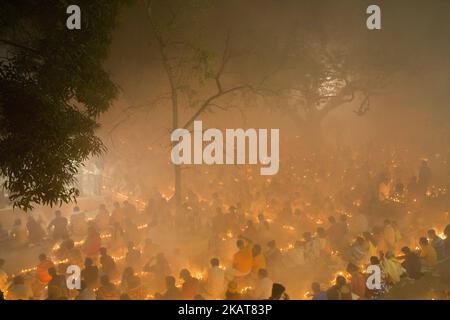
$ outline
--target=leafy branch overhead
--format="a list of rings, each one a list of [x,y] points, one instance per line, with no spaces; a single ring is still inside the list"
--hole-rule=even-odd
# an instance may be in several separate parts
[[[74,186],[78,168],[88,157],[100,154],[106,149],[94,132],[98,128],[97,117],[109,108],[111,101],[117,96],[117,89],[103,68],[102,63],[106,57],[117,14],[124,1],[119,0],[97,1],[81,0],[77,2],[82,12],[82,31],[70,31],[65,28],[67,2],[62,0],[40,1],[1,1],[0,6],[2,17],[0,24],[0,51],[5,53],[0,57],[0,173],[4,181],[3,185],[14,205],[28,210],[35,204],[55,205],[73,200],[79,193]]]

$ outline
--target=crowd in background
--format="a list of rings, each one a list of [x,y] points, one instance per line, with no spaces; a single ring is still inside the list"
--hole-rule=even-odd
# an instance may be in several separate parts
[[[413,288],[422,281],[433,284],[435,298],[447,299],[450,281],[450,229],[448,217],[450,165],[442,155],[434,155],[429,161],[417,159],[414,164],[389,151],[370,153],[342,150],[326,154],[314,153],[302,158],[293,157],[282,163],[280,174],[271,178],[258,176],[257,170],[246,165],[231,175],[206,171],[196,177],[188,178],[181,203],[154,189],[143,207],[141,199],[113,200],[100,205],[96,212],[88,212],[77,206],[70,212],[55,211],[53,217],[45,217],[30,213],[26,219],[18,218],[10,228],[0,227],[0,292],[5,299],[80,299],[84,300],[143,299],[310,299],[318,300],[383,299],[402,287]],[[33,266],[24,266],[14,274],[6,272],[5,264],[13,263],[1,256],[12,249],[25,251],[30,247],[42,249]],[[81,270],[81,288],[68,289],[66,267],[76,264]],[[368,289],[368,266],[378,266],[381,271],[381,286],[374,289]],[[200,179],[207,179],[209,183],[201,183]]]

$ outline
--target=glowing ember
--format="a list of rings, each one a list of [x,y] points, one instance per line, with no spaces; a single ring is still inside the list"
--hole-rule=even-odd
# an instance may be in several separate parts
[[[148,227],[148,224],[143,224],[141,225],[140,225],[136,228],[140,230],[143,229],[144,229]]]

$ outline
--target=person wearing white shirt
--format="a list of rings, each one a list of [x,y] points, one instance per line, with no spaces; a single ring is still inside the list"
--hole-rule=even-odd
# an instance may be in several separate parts
[[[209,268],[207,276],[207,290],[208,296],[212,299],[222,299],[225,291],[225,270],[219,267],[219,261],[216,257],[210,260],[211,268]]]
[[[296,241],[294,245],[294,248],[288,252],[288,257],[289,257],[293,267],[297,267],[305,265],[305,252],[304,243],[300,241]]]
[[[259,300],[268,299],[271,295],[272,291],[273,281],[268,277],[268,273],[266,269],[260,269],[258,272],[258,278],[259,278],[256,284],[255,289],[253,294],[253,298]]]

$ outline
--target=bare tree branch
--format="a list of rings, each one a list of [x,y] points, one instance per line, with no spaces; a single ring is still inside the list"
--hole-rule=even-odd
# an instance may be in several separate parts
[[[0,38],[0,42],[5,44],[11,46],[35,53],[38,52],[36,49],[20,44],[17,43],[7,39]]]

